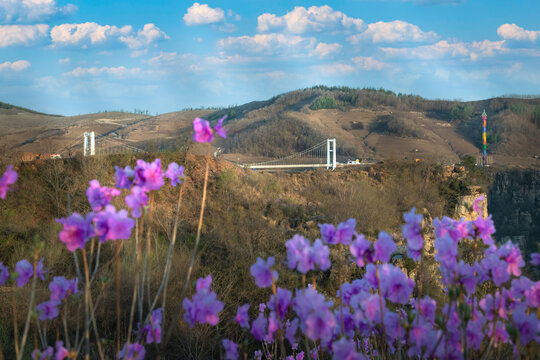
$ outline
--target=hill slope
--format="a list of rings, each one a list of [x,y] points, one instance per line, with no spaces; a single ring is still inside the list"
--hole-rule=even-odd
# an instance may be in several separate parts
[[[345,87],[331,87],[319,86],[278,95],[266,101],[258,101],[218,111],[202,110],[174,112],[153,117],[126,113],[103,113],[61,118],[29,112],[23,109],[7,114],[0,108],[0,138],[9,151],[43,151],[69,145],[86,131],[95,131],[100,134],[108,133],[131,143],[153,149],[186,147],[195,152],[205,151],[191,143],[191,122],[194,117],[204,117],[213,122],[227,114],[226,125],[229,137],[225,140],[217,139],[213,145],[220,147],[226,159],[245,161],[286,156],[305,149],[327,138],[337,138],[339,160],[350,158],[369,158],[380,160],[393,158],[420,159],[445,163],[456,163],[465,155],[480,157],[482,122],[480,115],[484,108],[488,114],[488,151],[494,165],[540,167],[540,99],[500,98],[471,102],[427,100],[418,96],[399,94],[380,89],[353,89]]]

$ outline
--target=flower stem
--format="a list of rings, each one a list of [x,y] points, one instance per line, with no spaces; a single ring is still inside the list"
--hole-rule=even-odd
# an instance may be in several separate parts
[[[183,288],[176,307],[174,312],[172,321],[168,328],[163,344],[162,352],[170,339],[172,332],[176,326],[178,319],[180,315],[180,311],[187,288],[188,287],[195,261],[201,233],[204,214],[207,189],[208,178],[209,172],[209,165],[210,145],[208,142],[207,147],[206,163],[203,190],[203,194],[201,204],[201,208],[196,238],[192,254],[191,260],[186,277]]]
[[[116,333],[117,343],[117,354],[120,350],[120,343],[121,323],[121,319],[120,296],[120,264],[119,260],[120,250],[120,240],[117,240],[116,243],[116,302],[117,324],[116,329],[117,335]]]
[[[32,288],[30,298],[29,306],[27,314],[27,317],[23,334],[21,341],[19,354],[17,356],[17,360],[22,359],[23,354],[25,345],[27,338],[31,317],[34,302],[37,278],[38,249],[34,250],[34,271],[32,281]]]
[[[16,356],[17,360],[19,357],[19,351],[18,334],[18,330],[17,311],[15,299],[15,289],[13,289],[12,294],[12,306],[13,316],[14,336],[15,348]]]

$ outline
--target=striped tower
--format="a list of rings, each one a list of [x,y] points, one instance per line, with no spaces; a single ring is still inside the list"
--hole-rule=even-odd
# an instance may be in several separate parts
[[[487,158],[486,143],[487,145],[486,136],[486,129],[487,115],[485,111],[486,110],[484,110],[481,116],[483,120],[483,131],[482,135],[483,141],[483,153],[482,164],[484,167],[487,166]]]

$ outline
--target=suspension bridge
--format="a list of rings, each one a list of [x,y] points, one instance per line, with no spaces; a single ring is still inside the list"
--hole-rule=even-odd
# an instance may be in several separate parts
[[[124,141],[118,139],[112,138],[107,134],[100,135],[93,132],[84,132],[84,134],[76,138],[70,145],[65,147],[59,154],[65,157],[82,150],[83,156],[105,155],[112,154],[135,153],[144,153],[145,151]]]
[[[321,167],[334,170],[337,166],[336,157],[337,150],[336,145],[336,139],[326,139],[326,140],[298,153],[278,159],[269,160],[269,161],[247,164],[243,167],[256,170],[275,169],[287,169],[316,168]]]

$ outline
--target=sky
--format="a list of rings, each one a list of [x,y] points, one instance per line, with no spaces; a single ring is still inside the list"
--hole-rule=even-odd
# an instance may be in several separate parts
[[[73,115],[109,110],[148,110],[152,115],[188,108],[240,105],[255,100],[264,100],[281,93],[317,85],[382,88],[432,99],[478,100],[509,94],[540,95],[540,0],[338,0],[334,1],[234,0],[191,1],[173,0],[140,1],[136,0],[0,0],[0,101],[54,114]]]

